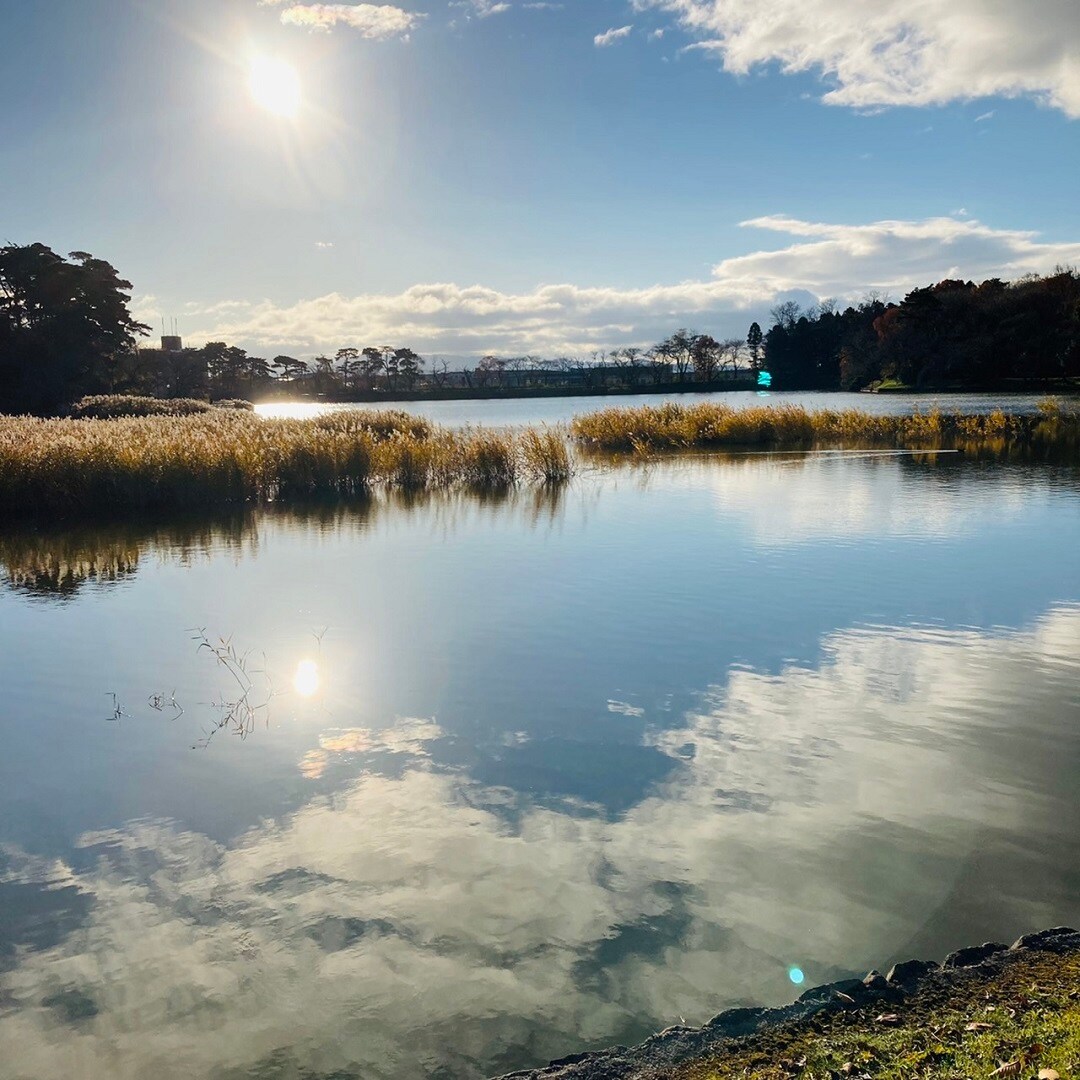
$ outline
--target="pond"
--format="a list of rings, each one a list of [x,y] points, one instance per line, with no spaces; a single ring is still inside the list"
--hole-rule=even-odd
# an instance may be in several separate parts
[[[630,408],[672,401],[687,405],[705,401],[723,403],[735,408],[793,404],[810,409],[856,409],[877,414],[906,414],[918,409],[926,413],[936,408],[944,412],[988,413],[998,409],[1017,414],[1034,414],[1042,395],[1009,393],[953,393],[887,394],[795,391],[781,392],[738,391],[734,392],[622,395],[444,401],[389,401],[376,404],[331,404],[312,402],[277,402],[258,405],[256,411],[263,416],[303,418],[341,409],[400,409],[450,427],[476,426],[503,427],[566,423],[576,415],[613,407]]]
[[[708,1018],[731,1004],[791,1000],[795,967],[811,985],[899,960],[1080,919],[1080,467],[938,454],[828,453],[698,457],[583,471],[566,490],[481,499],[463,494],[180,520],[0,530],[0,1033],[6,1078],[478,1078]]]

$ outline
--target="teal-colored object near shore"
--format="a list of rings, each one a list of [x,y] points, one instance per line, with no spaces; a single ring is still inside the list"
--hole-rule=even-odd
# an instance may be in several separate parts
[[[764,371],[759,371],[757,381],[759,387],[764,388],[770,388],[772,383],[772,378],[771,373]]]

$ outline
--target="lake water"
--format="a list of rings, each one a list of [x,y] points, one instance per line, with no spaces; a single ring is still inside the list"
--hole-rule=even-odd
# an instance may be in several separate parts
[[[966,393],[936,394],[893,394],[736,391],[719,393],[621,395],[421,402],[415,401],[336,405],[308,402],[279,402],[257,406],[257,412],[263,416],[310,417],[342,409],[400,409],[450,427],[476,426],[503,427],[566,423],[575,416],[609,407],[627,408],[673,401],[689,405],[707,400],[739,408],[766,405],[798,404],[810,409],[856,409],[879,414],[906,414],[917,408],[925,412],[936,408],[950,412],[988,413],[996,409],[1025,414],[1035,412],[1041,395]]]
[[[199,520],[0,530],[0,1072],[6,1080],[476,1078],[590,1047],[636,1040],[671,1022],[700,1023],[731,1003],[790,1001],[794,966],[813,984],[910,957],[1080,919],[1080,467],[932,455],[832,454],[680,459],[644,467],[585,470],[565,492],[482,499],[461,495]],[[197,627],[249,654],[239,682],[192,635]],[[226,727],[194,749],[241,694],[245,682],[252,729],[241,739]]]

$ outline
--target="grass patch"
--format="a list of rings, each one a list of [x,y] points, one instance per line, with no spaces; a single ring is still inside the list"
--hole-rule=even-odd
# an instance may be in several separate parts
[[[1080,433],[1080,412],[1048,399],[1033,417],[995,411],[987,414],[949,414],[936,411],[903,415],[879,415],[857,410],[809,410],[797,405],[766,406],[741,409],[718,403],[679,404],[608,409],[577,417],[571,423],[571,436],[581,445],[591,449],[642,454],[665,450],[718,447],[747,447],[880,446],[901,448],[946,447],[994,440],[1076,442]]]
[[[103,420],[133,417],[162,416],[185,416],[209,413],[214,409],[227,409],[254,412],[254,404],[242,399],[224,399],[211,403],[199,399],[185,398],[163,399],[146,396],[114,394],[86,396],[73,403],[68,410],[69,416],[75,419],[92,419]]]
[[[523,481],[545,483],[568,478],[570,459],[559,435],[545,432],[511,433],[442,430],[420,418],[396,411],[343,411],[307,420],[263,419],[240,409],[208,409],[189,415],[114,418],[109,420],[0,418],[0,508],[12,511],[74,514],[102,509],[179,509],[196,506],[269,502],[329,496],[351,498],[377,487],[415,491],[458,486],[490,491],[509,487]]]
[[[999,1080],[1036,1080],[1042,1070],[1050,1069],[1063,1080],[1071,1080],[1080,1074],[1080,956],[1036,953],[988,977],[977,971],[946,986],[929,986],[896,1006],[878,1002],[869,1007],[822,1014],[806,1022],[739,1041],[726,1052],[670,1071],[671,1080],[908,1080],[953,1080],[995,1077]]]

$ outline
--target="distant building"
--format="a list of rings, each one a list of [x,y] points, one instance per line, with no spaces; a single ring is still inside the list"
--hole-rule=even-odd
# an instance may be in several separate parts
[[[179,335],[162,335],[161,340],[161,351],[164,353],[178,353],[183,351],[182,340]]]

